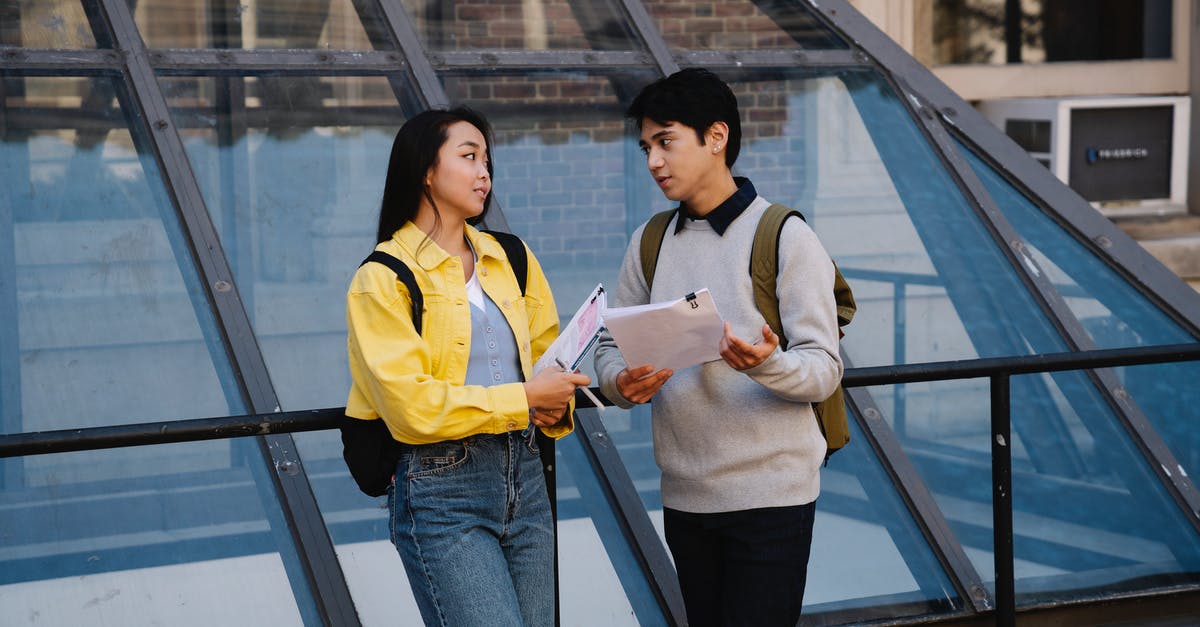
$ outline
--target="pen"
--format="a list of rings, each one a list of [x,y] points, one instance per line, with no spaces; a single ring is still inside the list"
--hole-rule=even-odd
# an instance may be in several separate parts
[[[599,411],[604,411],[605,407],[595,395],[590,390],[588,386],[581,386],[576,389],[581,389],[585,395],[590,399]],[[560,358],[556,357],[554,362],[565,371],[571,371],[564,362]]]

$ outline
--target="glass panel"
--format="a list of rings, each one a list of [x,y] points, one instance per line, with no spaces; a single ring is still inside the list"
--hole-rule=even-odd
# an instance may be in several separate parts
[[[16,323],[3,325],[20,343],[4,343],[3,432],[11,433],[242,413],[244,407],[187,245],[152,156],[145,154],[140,122],[124,106],[119,82],[109,78],[3,78],[5,125],[0,131],[0,172],[4,181],[20,181],[0,191],[0,264],[12,279],[0,283],[0,317]],[[96,479],[97,467],[84,465],[76,471]],[[159,452],[147,448],[138,454],[155,455]]]
[[[749,176],[762,196],[801,209],[855,290],[858,312],[843,343],[856,367],[1002,356],[1062,349],[1066,345],[1048,323],[899,100],[880,78],[868,72],[848,72],[824,76],[782,70],[767,72],[722,73],[731,83],[742,111],[742,150],[734,171]]]
[[[1172,57],[1172,0],[1021,0],[1018,4],[1020,14],[1009,21],[1009,3],[1004,0],[934,0],[934,60],[936,64],[989,64],[1138,59],[1167,59]],[[1018,41],[1020,46],[1010,47],[1008,42]]]
[[[96,41],[83,8],[84,3],[74,0],[0,0],[0,47],[6,46],[49,49],[92,49],[97,47]]]
[[[224,250],[237,279],[239,293],[249,315],[283,410],[344,405],[350,384],[345,352],[345,292],[353,272],[374,246],[380,198],[393,136],[406,117],[387,77],[165,77],[160,80]],[[308,437],[336,440],[336,433]],[[325,453],[340,458],[340,446]],[[411,89],[397,78],[401,90]]]
[[[0,410],[4,434],[247,413],[185,239],[142,132],[142,122],[121,103],[129,101],[118,78],[4,78],[0,158],[0,230],[0,342]],[[0,466],[0,560],[0,605],[55,624],[88,624],[101,603],[120,622],[189,623],[180,612],[188,607],[211,607],[289,623],[320,621],[275,494],[273,479],[255,439],[244,439],[5,459]]]
[[[673,0],[645,0],[645,6],[669,46],[673,48],[689,50],[776,49],[847,49],[847,44],[800,3],[766,3],[753,0],[705,0],[693,2],[680,2]]]
[[[1034,259],[1062,295],[1067,306],[1081,323],[1098,348],[1114,348],[1191,342],[1195,339],[1133,287],[1122,276],[1045,214],[1038,207],[971,151],[958,145],[994,200],[1025,241]],[[1200,476],[1200,424],[1180,418],[1192,414],[1200,404],[1200,389],[1193,382],[1200,380],[1200,362],[1186,362],[1119,369],[1115,371],[1134,401],[1160,433],[1189,476]]]
[[[357,50],[391,49],[395,47],[382,25],[376,3],[343,0],[127,0],[146,45],[153,48],[315,49]]]
[[[851,415],[851,445],[831,456],[821,473],[821,494],[818,504],[805,598],[805,615],[838,611],[889,607],[885,615],[895,617],[937,613],[961,609],[964,605],[855,420]]]
[[[578,432],[557,442],[556,451],[559,473],[557,480],[560,606],[563,625],[584,625],[598,627],[613,625],[668,625],[644,573],[614,515],[614,511],[581,443],[582,434]],[[595,409],[580,410],[594,417],[597,413]]]
[[[640,46],[631,25],[616,0],[591,0],[584,2],[569,0],[469,0],[454,2],[426,2],[419,0],[404,0],[404,4],[423,43],[433,50],[507,49],[512,50],[552,50],[559,49],[630,50]]]
[[[53,625],[121,624],[131,625],[320,625],[320,616],[302,575],[289,582],[288,572],[302,573],[263,455],[252,437],[230,440],[28,457],[13,462],[25,465],[25,476],[6,472],[0,498],[0,604],[11,621]],[[87,472],[60,472],[72,468],[86,468]]]
[[[855,290],[859,311],[842,345],[852,365],[863,366],[1062,351],[1067,346],[1028,293],[897,96],[874,73],[847,71],[834,76],[808,76],[797,71],[729,73],[743,110],[743,147],[736,169],[752,177],[760,194],[803,210]],[[1196,566],[1196,536],[1128,438],[1102,396],[1083,373],[1015,377],[1011,386],[1016,474],[1018,585],[1024,603],[1055,595],[1060,591],[1169,582]],[[987,381],[969,380],[870,389],[870,393],[925,481],[980,573],[991,578],[989,391]],[[1132,552],[1097,551],[1097,537],[1138,543],[1148,551],[1139,559]],[[1154,518],[1150,525],[1105,512],[1116,508]],[[1141,584],[1130,580],[1146,574]]]
[[[353,272],[373,248],[383,182],[393,137],[409,112],[400,107],[387,77],[166,77],[159,79],[234,275],[283,410],[344,406],[350,382],[346,361],[345,293]],[[402,579],[403,571],[395,550],[379,551],[374,543],[387,540],[386,511],[361,495],[345,469],[337,430],[296,434],[294,438],[364,624],[393,624],[397,612],[415,619],[420,615]],[[413,91],[398,78],[403,92]]]

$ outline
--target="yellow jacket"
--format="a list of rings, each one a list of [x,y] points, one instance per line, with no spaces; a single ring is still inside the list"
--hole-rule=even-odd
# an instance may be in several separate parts
[[[347,296],[348,353],[352,384],[346,406],[347,416],[363,419],[383,418],[395,439],[412,445],[459,439],[478,434],[497,434],[525,428],[529,423],[529,408],[522,383],[481,386],[464,384],[471,342],[471,320],[461,260],[445,252],[410,221],[375,248],[406,262],[413,271],[424,298],[423,337],[417,333],[411,318],[411,302],[406,288],[389,268],[379,263],[364,264],[353,276]],[[558,335],[558,316],[547,279],[532,252],[528,256],[528,279],[524,298],[501,246],[491,237],[467,225],[466,234],[477,254],[476,273],[483,290],[501,309],[514,334],[525,379],[530,378],[533,364]],[[561,424],[542,431],[558,439],[574,430],[570,416]]]

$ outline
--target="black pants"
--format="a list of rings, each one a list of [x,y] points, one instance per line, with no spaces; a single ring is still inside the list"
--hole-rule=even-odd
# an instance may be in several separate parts
[[[810,551],[816,502],[804,505],[706,514],[690,513],[664,508],[665,535],[677,569],[689,624],[693,627],[718,626],[795,627],[800,617]]]

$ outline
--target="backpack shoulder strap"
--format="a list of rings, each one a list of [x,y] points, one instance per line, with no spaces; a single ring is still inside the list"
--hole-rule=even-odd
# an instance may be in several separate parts
[[[856,303],[851,289],[841,272],[837,268],[835,262],[835,282],[834,289],[839,328],[839,335],[845,335],[841,332],[840,328],[849,324],[852,320],[857,310]]]
[[[778,310],[777,282],[779,241],[783,226],[787,218],[793,215],[805,219],[802,213],[779,204],[773,204],[766,211],[760,220],[752,248],[750,273],[752,277],[756,304],[768,324],[781,339],[781,344],[786,350],[787,344],[786,336],[781,332],[782,325]],[[851,288],[835,264],[834,290],[839,330],[839,335],[843,335],[840,328],[849,324],[856,313],[856,304]]]
[[[525,296],[528,277],[528,265],[527,250],[522,240],[516,235],[502,231],[487,230],[482,231],[492,236],[503,248],[516,277],[522,296]]]
[[[778,259],[780,234],[786,220],[793,215],[805,219],[800,212],[780,204],[771,204],[760,218],[753,241],[750,259],[750,269],[756,306],[772,330],[779,336],[781,347],[786,349],[788,343],[782,327],[777,290]]]
[[[658,257],[662,242],[671,219],[677,211],[673,209],[657,213],[647,222],[642,234],[640,242],[640,258],[644,278],[648,289],[652,286]]]
[[[419,335],[422,331],[423,293],[417,284],[415,277],[408,265],[390,254],[380,251],[373,251],[360,265],[364,265],[370,262],[375,262],[383,264],[395,272],[398,278],[406,287],[409,293],[412,307],[412,318],[414,326]]]

